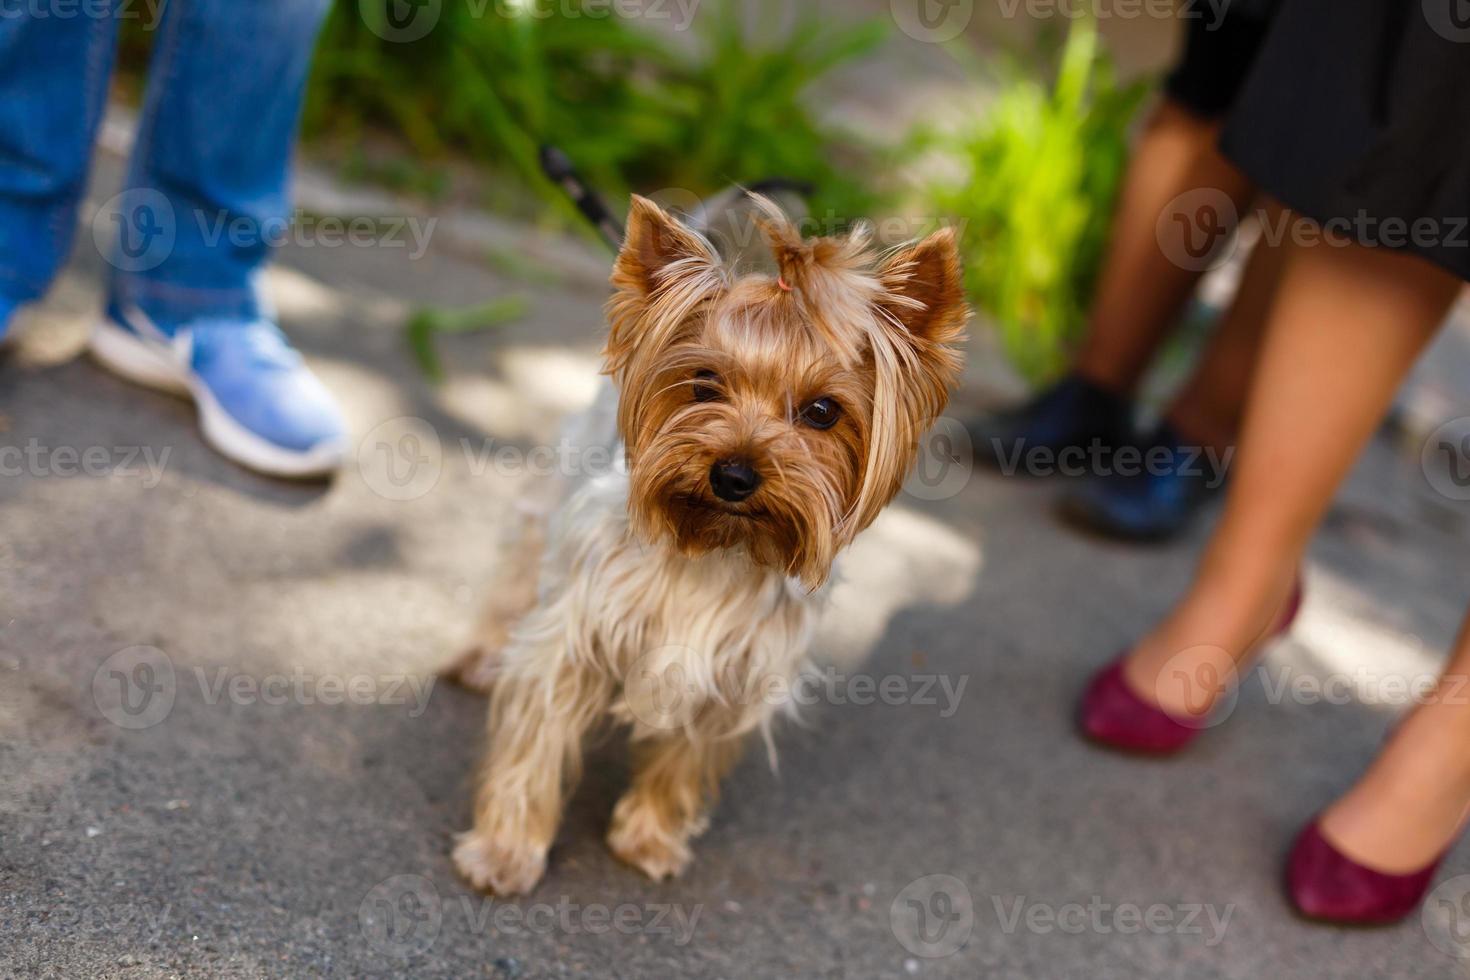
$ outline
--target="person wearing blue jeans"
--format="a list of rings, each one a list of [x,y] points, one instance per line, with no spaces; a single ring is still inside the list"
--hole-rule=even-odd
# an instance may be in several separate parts
[[[206,440],[224,455],[258,471],[284,476],[319,476],[337,469],[346,448],[346,427],[334,399],[283,337],[259,285],[262,269],[288,217],[290,160],[314,42],[331,0],[165,0],[156,28],[148,88],[124,188],[92,231],[110,266],[106,308],[92,337],[92,353],[104,366],[132,380],[192,396]],[[0,338],[17,307],[43,295],[71,249],[98,126],[104,111],[121,18],[146,15],[147,8],[124,0],[86,0],[77,6],[0,5]]]

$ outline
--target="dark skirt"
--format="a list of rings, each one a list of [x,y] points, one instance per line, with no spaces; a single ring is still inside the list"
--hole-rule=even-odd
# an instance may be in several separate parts
[[[1221,119],[1234,104],[1260,50],[1276,7],[1278,0],[1235,0],[1218,9],[1201,2],[1180,4],[1179,14],[1184,26],[1184,44],[1180,59],[1166,78],[1164,88],[1171,101],[1204,120]]]
[[[1419,255],[1470,281],[1470,41],[1470,18],[1455,19],[1460,0],[1281,0],[1228,113],[1221,141],[1222,151],[1266,193],[1327,229],[1367,245],[1386,247]]]

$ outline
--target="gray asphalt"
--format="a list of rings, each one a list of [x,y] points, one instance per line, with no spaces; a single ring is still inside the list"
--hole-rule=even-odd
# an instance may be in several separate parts
[[[977,472],[937,493],[905,494],[853,563],[853,586],[818,643],[825,653],[871,655],[847,674],[908,685],[905,703],[867,703],[851,684],[781,733],[778,774],[754,751],[739,769],[686,878],[655,885],[614,863],[600,840],[627,772],[617,741],[596,751],[539,890],[517,904],[484,901],[459,882],[447,858],[449,833],[465,827],[484,710],[479,697],[431,681],[469,631],[522,477],[489,453],[538,445],[592,389],[601,292],[578,285],[506,280],[443,248],[412,262],[402,250],[288,247],[274,279],[288,331],[346,403],[362,452],[330,486],[284,484],[244,473],[200,444],[189,405],[112,379],[79,353],[103,268],[86,237],[62,283],[0,359],[0,445],[33,450],[0,484],[0,976],[968,977],[1424,978],[1468,975],[1445,934],[1447,905],[1389,930],[1343,931],[1296,920],[1280,893],[1281,859],[1297,828],[1360,772],[1397,713],[1391,695],[1330,704],[1248,683],[1232,718],[1175,761],[1115,757],[1073,735],[1071,707],[1087,675],[1148,625],[1183,585],[1209,525],[1171,546],[1138,550],[1074,536],[1050,517],[1056,485]],[[1313,544],[1302,627],[1266,659],[1273,676],[1321,681],[1356,669],[1409,678],[1435,670],[1464,609],[1468,508],[1433,491],[1413,447],[1376,439]],[[534,300],[525,322],[442,342],[450,378],[438,388],[418,376],[399,329],[416,304],[465,305],[516,291]],[[1470,874],[1470,846],[1450,855],[1444,878]]]

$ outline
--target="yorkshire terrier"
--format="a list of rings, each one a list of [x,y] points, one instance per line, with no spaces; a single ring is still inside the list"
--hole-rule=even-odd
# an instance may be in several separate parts
[[[630,726],[635,758],[631,786],[614,808],[607,842],[616,856],[655,879],[678,875],[691,860],[690,842],[705,828],[719,785],[753,731],[768,735],[781,700],[761,692],[794,680],[805,667],[809,639],[836,557],[896,495],[915,459],[919,438],[943,410],[962,366],[958,349],[968,317],[954,235],[945,229],[895,251],[874,249],[867,230],[807,240],[772,202],[755,198],[777,275],[726,268],[709,241],[643,198],[635,198],[613,274],[604,369],[618,387],[617,428],[628,466],[582,485],[546,526],[533,607],[512,627],[490,624],[494,638],[455,667],[463,680],[491,690],[488,751],[479,774],[472,829],[457,836],[453,861],[474,886],[503,895],[525,893],[539,882],[590,729],[608,719]]]

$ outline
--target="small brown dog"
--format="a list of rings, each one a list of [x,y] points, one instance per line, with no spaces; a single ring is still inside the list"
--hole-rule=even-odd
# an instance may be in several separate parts
[[[804,665],[813,620],[837,555],[893,498],[914,461],[918,440],[943,409],[962,365],[956,348],[968,317],[954,237],[947,230],[887,254],[872,249],[866,232],[806,240],[772,203],[757,201],[780,275],[736,274],[722,267],[711,245],[645,199],[635,197],[625,241],[615,266],[605,369],[619,387],[618,427],[629,467],[584,485],[552,519],[546,531],[535,607],[508,632],[505,646],[458,666],[462,676],[493,677],[488,755],[481,770],[472,829],[458,836],[453,860],[474,885],[503,894],[525,893],[539,881],[589,730],[606,718],[630,725],[636,756],[633,784],[614,809],[608,843],[618,857],[655,878],[679,874],[691,859],[689,843],[706,826],[708,810],[747,733],[768,731],[780,699],[765,696],[774,681],[791,683]]]

